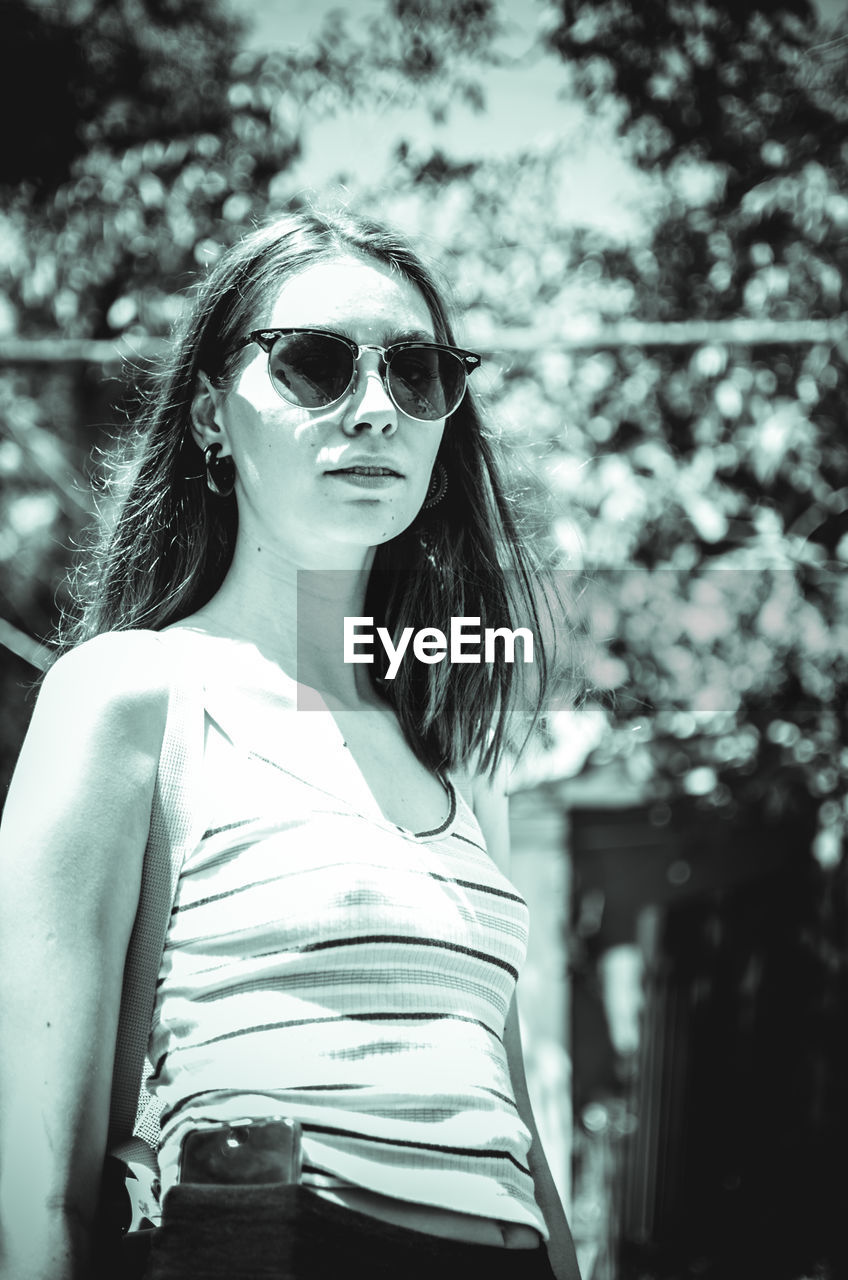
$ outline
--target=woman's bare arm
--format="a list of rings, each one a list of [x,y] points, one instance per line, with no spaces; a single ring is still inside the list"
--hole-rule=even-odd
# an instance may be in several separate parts
[[[514,997],[507,1017],[504,1040],[512,1084],[520,1116],[532,1135],[529,1162],[537,1200],[549,1230],[548,1254],[557,1280],[581,1280],[573,1241],[560,1198],[547,1162],[537,1128],[527,1085],[516,998]],[[508,806],[503,774],[491,781],[480,777],[472,783],[473,807],[485,837],[489,854],[504,873],[509,875],[509,843]]]
[[[96,1207],[106,1137],[115,1038],[125,956],[137,906],[154,783],[167,708],[167,686],[159,645],[148,632],[98,637],[60,660],[46,677],[9,792],[0,837],[0,1271],[6,1280],[76,1280],[87,1266],[88,1234]]]

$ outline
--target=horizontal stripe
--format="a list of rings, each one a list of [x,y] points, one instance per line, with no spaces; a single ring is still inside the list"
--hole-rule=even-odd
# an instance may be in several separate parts
[[[302,1093],[330,1095],[337,1093],[341,1095],[365,1091],[370,1087],[362,1083],[340,1082],[328,1083],[311,1083],[295,1085],[288,1085],[279,1093],[282,1106],[290,1095]],[[184,1111],[207,1096],[205,1091],[188,1096],[161,1114],[161,1123],[163,1130]],[[517,1106],[513,1098],[490,1087],[478,1086],[478,1092],[495,1098],[506,1105],[511,1111],[517,1113]],[[392,1119],[400,1113],[396,1110],[373,1110],[368,1113]],[[404,1120],[408,1115],[406,1108],[403,1113]]]
[[[333,948],[384,945],[404,945],[413,949],[417,947],[431,947],[462,954],[500,968],[507,972],[517,982],[518,972],[516,968],[501,958],[455,943],[439,939],[417,937],[413,935],[395,935],[369,935],[358,937],[325,940],[306,944],[296,950],[304,955]]]
[[[486,846],[461,834],[458,832],[452,832],[452,838],[461,841],[470,845],[481,852],[485,854],[488,852]]]
[[[297,991],[305,998],[329,987],[346,987],[354,995],[356,985],[342,969],[318,977],[322,980],[311,985],[306,974],[295,973],[288,975],[272,974],[265,977],[247,978],[241,981],[230,980],[212,990],[195,992],[191,998],[198,1003],[220,1003],[231,997],[258,994],[262,992],[282,992]],[[397,988],[402,996],[408,997],[413,990],[422,997],[442,991],[444,987],[428,975],[422,975],[418,981],[411,981],[408,976],[392,982],[380,968],[370,976],[370,985]],[[467,1020],[469,1015],[425,1008],[415,1012],[398,1010],[396,1015],[385,1013],[376,1015],[367,1010],[357,1012],[341,1009],[339,1016],[352,1018],[382,1016],[390,1016],[420,1018],[455,1017]],[[481,984],[450,983],[451,990],[463,991],[470,995],[479,994],[486,993]],[[480,1020],[480,1025],[492,1030],[488,1025]]]
[[[469,1148],[374,1136],[360,1131],[347,1130],[332,1126],[324,1126],[307,1123],[303,1125],[304,1133],[320,1134],[353,1139],[359,1142],[370,1143],[401,1149],[412,1149],[420,1151],[427,1151],[442,1155],[449,1154],[470,1160],[489,1159],[508,1161],[525,1174],[530,1175],[529,1168],[516,1159],[512,1153],[506,1150]]]
[[[524,905],[524,899],[518,894],[491,886],[461,879],[442,875],[429,871],[428,875],[434,880],[446,883],[451,883],[461,887],[492,895]]]
[[[272,884],[283,878],[290,881],[301,876],[311,876],[332,870],[349,867],[349,862],[340,861],[332,863],[320,863],[314,866],[298,867],[275,873],[262,880],[256,880],[189,902],[175,904],[172,914],[180,914],[268,884]],[[451,884],[486,895],[493,896],[524,905],[524,899],[518,894],[491,885],[450,876],[420,868],[404,868],[402,874],[424,876],[438,883]],[[235,847],[204,865],[204,872],[232,860],[252,846],[249,842]],[[366,864],[365,870],[371,869],[378,873],[387,870],[381,863]]]
[[[292,994],[314,1002],[337,999],[334,992],[342,987],[348,994],[361,995],[377,986],[400,989],[408,993],[415,992],[418,999],[449,999],[452,1005],[474,1003],[487,1008],[502,1027],[508,1007],[509,993],[506,989],[495,989],[486,983],[475,979],[466,971],[460,974],[414,968],[388,974],[381,964],[371,969],[344,967],[323,971],[314,970],[278,971],[250,982],[261,982],[261,989],[286,995]],[[191,976],[194,987],[190,998],[197,1003],[213,1001],[221,994],[225,994],[230,984],[235,985],[232,962],[228,959],[216,965],[196,970]],[[214,979],[216,984],[213,991],[200,990],[201,979],[205,984]]]
[[[256,817],[255,818],[241,819],[205,831],[201,839],[206,841],[220,834],[248,826],[257,821]]]
[[[400,1025],[408,1021],[435,1022],[449,1020],[477,1025],[500,1043],[502,1038],[496,1032],[479,1020],[450,1013],[431,1014],[421,1013],[353,1013],[300,1019],[283,1020],[261,1024],[241,1026],[235,1029],[204,1040],[194,1041],[189,1045],[175,1045],[170,1054],[192,1051],[241,1036],[299,1027],[333,1023],[381,1021],[391,1021]]]

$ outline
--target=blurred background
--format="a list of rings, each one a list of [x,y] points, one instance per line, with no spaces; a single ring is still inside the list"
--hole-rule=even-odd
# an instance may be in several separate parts
[[[255,219],[311,199],[362,206],[406,229],[442,267],[461,313],[460,341],[487,354],[481,381],[495,431],[547,525],[568,606],[584,696],[557,705],[512,780],[514,876],[530,902],[534,932],[521,995],[532,1087],[555,1176],[568,1203],[586,1280],[658,1280],[682,1277],[838,1280],[845,1275],[848,883],[843,852],[848,806],[848,388],[848,21],[843,0],[363,0],[345,5],[278,0],[4,0],[0,8],[0,97],[3,109],[0,233],[0,787],[5,790],[59,615],[69,604],[66,574],[95,510],[92,490],[113,442],[132,427],[134,408],[191,283]]]

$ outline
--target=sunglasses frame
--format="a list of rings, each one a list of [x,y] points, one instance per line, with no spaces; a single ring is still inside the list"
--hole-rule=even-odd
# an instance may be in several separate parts
[[[352,367],[350,380],[341,394],[323,405],[313,407],[324,409],[337,404],[349,394],[356,378],[358,358],[365,351],[377,351],[381,357],[381,367],[380,372],[384,387],[397,410],[414,421],[433,422],[440,418],[422,418],[410,413],[398,403],[388,376],[392,360],[398,353],[411,348],[423,348],[429,351],[444,352],[457,359],[462,366],[466,377],[466,382],[459,400],[445,417],[451,416],[459,407],[467,389],[467,378],[483,361],[479,354],[446,344],[415,339],[409,339],[383,347],[372,344],[359,344],[346,336],[332,331],[308,328],[291,327],[254,330],[245,337],[237,350],[256,342],[268,357],[268,377],[276,392],[285,402],[309,409],[285,395],[271,374],[270,357],[277,338],[292,335],[313,335],[332,339],[341,343],[348,348],[352,356]]]

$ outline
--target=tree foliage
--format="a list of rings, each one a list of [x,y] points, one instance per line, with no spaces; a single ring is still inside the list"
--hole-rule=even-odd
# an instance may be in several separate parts
[[[199,0],[97,0],[50,7],[27,0],[6,0],[3,12],[3,40],[0,46],[0,97],[5,121],[20,120],[21,127],[8,129],[2,164],[2,181],[12,184],[25,183],[46,196],[68,178],[76,162],[92,148],[107,146],[116,151],[152,137],[179,137],[226,127],[229,114],[226,86],[230,62],[242,26],[217,4],[208,5]]]
[[[609,637],[598,661],[599,680],[615,691],[614,716],[635,769],[657,771],[671,791],[689,790],[713,805],[759,805],[764,815],[817,807],[822,856],[834,857],[846,817],[846,564],[848,553],[847,445],[839,424],[844,414],[847,341],[832,343],[601,351],[564,372],[580,425],[552,471],[590,566],[644,566],[604,581],[598,628]],[[578,85],[593,103],[612,93],[619,102],[621,126],[639,161],[665,173],[667,198],[647,246],[586,245],[599,286],[629,294],[631,311],[645,319],[802,319],[845,316],[848,212],[844,41],[827,42],[806,3],[650,3],[634,6],[571,0],[549,9],[548,43],[574,68]]]
[[[703,0],[644,0],[636,6],[621,0],[564,0],[549,19],[548,42],[576,72],[579,85],[593,100],[613,93],[622,108],[622,124],[630,136],[636,157],[642,164],[673,166],[684,152],[725,170],[732,199],[771,177],[791,150],[793,162],[829,162],[839,154],[844,135],[844,111],[815,79],[816,59],[811,52],[821,41],[810,0],[741,0],[734,4]]]

